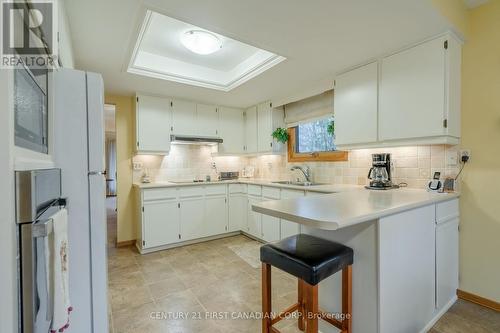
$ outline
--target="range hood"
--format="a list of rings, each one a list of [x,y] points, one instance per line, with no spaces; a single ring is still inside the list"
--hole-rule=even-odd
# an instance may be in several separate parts
[[[183,144],[204,145],[214,145],[218,144],[223,143],[223,139],[218,137],[207,137],[197,136],[181,135],[177,135],[173,134],[172,136],[171,134],[171,143],[178,144]]]

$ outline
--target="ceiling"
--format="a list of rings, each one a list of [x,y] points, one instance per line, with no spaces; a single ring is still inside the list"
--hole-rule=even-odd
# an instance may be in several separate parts
[[[238,107],[247,107],[266,100],[271,100],[278,104],[309,96],[332,88],[334,75],[338,72],[418,41],[440,33],[452,27],[437,11],[430,0],[317,0],[313,1],[291,0],[264,1],[224,0],[201,1],[189,0],[67,0],[66,4],[77,68],[102,73],[106,91],[110,93],[132,95],[137,92],[191,99],[203,102]],[[127,73],[127,66],[147,8],[168,16],[271,52],[284,56],[286,60],[230,91],[226,92]]]

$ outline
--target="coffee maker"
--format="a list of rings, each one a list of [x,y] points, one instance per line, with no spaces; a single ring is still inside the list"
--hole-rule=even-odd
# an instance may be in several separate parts
[[[391,167],[392,169],[391,160],[391,154],[383,153],[378,154],[372,154],[372,166],[368,174],[368,179],[370,179],[370,183],[366,187],[370,189],[385,190],[395,188],[391,180]]]

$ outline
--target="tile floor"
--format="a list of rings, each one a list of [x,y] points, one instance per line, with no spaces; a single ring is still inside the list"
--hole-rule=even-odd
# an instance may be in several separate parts
[[[133,247],[119,248],[109,247],[109,273],[110,320],[112,333],[213,333],[260,333],[260,320],[252,319],[235,319],[194,318],[199,312],[204,316],[206,312],[240,312],[248,314],[260,311],[260,264],[258,258],[258,251],[260,244],[244,236],[237,236],[183,247],[140,256]],[[450,310],[433,328],[432,333],[465,333],[500,332],[500,314],[464,301],[459,301]],[[294,302],[296,298],[296,280],[274,268],[273,273],[273,309],[283,309]],[[282,333],[300,332],[296,327],[296,321],[291,319],[277,324]],[[179,318],[179,313],[187,315],[188,319]]]

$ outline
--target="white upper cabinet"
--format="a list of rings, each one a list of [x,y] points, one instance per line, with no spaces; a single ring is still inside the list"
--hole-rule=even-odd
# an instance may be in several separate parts
[[[272,110],[271,105],[268,101],[267,103],[262,103],[257,106],[258,130],[258,152],[266,152],[272,150],[272,143],[273,143],[271,134],[273,130],[272,125]]]
[[[170,149],[170,139],[171,115],[170,100],[163,98],[138,95],[136,98],[136,150],[140,153],[168,153]]]
[[[276,128],[284,126],[284,112],[282,107],[278,108],[273,108],[271,102],[265,102],[257,105],[258,132],[257,144],[259,153],[282,152],[284,148],[284,145],[273,140],[272,135],[273,132]]]
[[[453,34],[448,33],[406,49],[369,64],[344,73],[336,77],[334,104],[336,143],[339,148],[361,148],[391,146],[402,146],[420,144],[459,144],[460,134],[461,58],[461,43]]]
[[[202,136],[214,137],[218,136],[218,132],[219,120],[218,111],[217,107],[213,105],[197,104],[196,107],[197,115],[196,122],[190,126],[197,127],[196,134]]]
[[[172,100],[172,133],[180,135],[195,135],[197,130],[196,121],[197,107],[196,103],[188,101],[180,100]]]
[[[245,112],[245,151],[248,153],[253,153],[257,152],[257,125],[258,127],[257,120],[257,108],[255,105],[254,107],[248,108]]]
[[[218,135],[223,139],[223,143],[219,145],[219,153],[226,154],[232,153],[237,154],[244,153],[245,139],[245,125],[244,110],[224,107],[219,107],[218,111],[219,117],[219,128]]]
[[[461,46],[458,40],[449,34],[418,45],[385,58],[381,60],[379,124],[379,140],[383,141],[398,140],[415,140],[417,144],[420,139],[428,139],[437,138],[437,143],[458,143],[460,122],[460,86]]]
[[[336,77],[334,101],[335,129],[335,141],[338,146],[344,145],[377,142],[378,76],[378,62],[373,62],[340,75]]]

